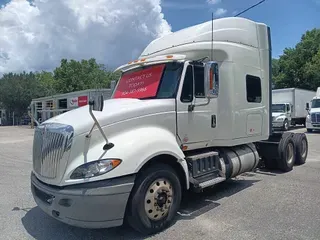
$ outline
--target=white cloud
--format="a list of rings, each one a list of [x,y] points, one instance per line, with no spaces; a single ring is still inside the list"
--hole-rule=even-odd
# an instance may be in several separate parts
[[[227,12],[227,10],[222,8],[218,8],[214,13],[214,14],[216,17],[220,17],[226,14]]]
[[[138,56],[146,45],[155,38],[171,32],[171,28],[165,19],[161,11],[160,0],[77,0],[34,0],[32,4],[25,0],[13,0],[0,9],[0,74],[11,71],[16,72],[20,71],[51,70],[60,64],[60,58],[87,59],[93,57],[99,62],[113,67],[126,62]]]
[[[207,0],[207,3],[211,5],[213,5],[217,4],[221,2],[221,0]]]
[[[203,3],[183,3],[183,4],[180,2],[171,2],[168,0],[164,1],[161,1],[161,6],[164,8],[176,9],[181,10],[190,10],[201,9],[205,9],[207,8],[207,4]]]

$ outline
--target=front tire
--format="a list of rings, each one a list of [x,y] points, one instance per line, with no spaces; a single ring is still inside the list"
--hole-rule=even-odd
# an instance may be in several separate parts
[[[286,131],[290,130],[289,129],[289,122],[286,118],[283,124],[283,129]]]
[[[148,168],[139,174],[129,201],[128,206],[127,219],[130,226],[140,233],[147,235],[153,234],[161,231],[168,227],[172,222],[180,206],[182,191],[181,184],[177,173],[171,166],[164,164],[157,164]]]
[[[312,133],[314,131],[311,129],[307,129],[308,134],[309,133]]]

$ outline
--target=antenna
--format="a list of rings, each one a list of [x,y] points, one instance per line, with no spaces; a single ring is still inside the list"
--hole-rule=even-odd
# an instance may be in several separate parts
[[[253,5],[239,13],[234,16],[235,17],[236,17],[242,14],[255,7],[259,5],[264,2],[266,1],[264,0],[261,1]]]
[[[212,27],[211,31],[212,29],[212,34],[211,39],[212,37],[211,42],[211,59],[210,59],[212,62],[213,58],[213,50],[214,52],[213,47],[213,40],[214,42],[213,35],[213,30],[214,30],[213,26],[214,22],[213,24],[214,20],[214,15],[212,11],[212,22],[211,26],[212,24],[211,28]]]

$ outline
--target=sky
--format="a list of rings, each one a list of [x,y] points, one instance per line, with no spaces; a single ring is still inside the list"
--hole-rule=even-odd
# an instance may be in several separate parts
[[[261,0],[33,0],[32,5],[26,0],[0,0],[0,75],[9,72],[52,70],[60,64],[61,58],[81,60],[93,57],[99,62],[113,68],[138,57],[146,45],[154,39],[189,26],[210,20],[213,12],[215,18],[228,17],[232,16]],[[320,0],[265,0],[265,2],[240,16],[256,21],[265,23],[271,27],[273,57],[278,58],[286,47],[294,47],[300,40],[303,33],[316,27],[320,28]]]

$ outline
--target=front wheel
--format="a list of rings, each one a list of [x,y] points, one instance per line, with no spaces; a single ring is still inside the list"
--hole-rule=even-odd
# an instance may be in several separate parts
[[[127,216],[128,223],[136,230],[143,234],[149,235],[159,232],[168,227],[174,218],[180,206],[182,191],[180,181],[176,172],[173,168],[168,165],[162,164],[157,164],[148,168],[139,175],[129,201]]]
[[[286,118],[283,124],[283,129],[286,131],[290,130],[289,129],[289,122]]]

